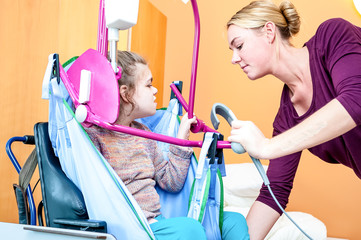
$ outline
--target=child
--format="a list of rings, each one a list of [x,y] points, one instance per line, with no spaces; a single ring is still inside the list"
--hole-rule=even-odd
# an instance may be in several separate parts
[[[160,210],[160,200],[155,188],[156,183],[165,190],[172,192],[177,192],[181,190],[187,175],[192,152],[191,148],[170,145],[169,152],[169,161],[165,160],[157,145],[156,141],[105,129],[95,126],[86,129],[94,144],[108,161],[122,180],[139,205],[146,217],[154,234],[157,239],[206,239],[205,231],[199,222],[191,218],[183,217],[166,219],[162,217]],[[150,131],[147,127],[133,120],[154,115],[156,111],[155,97],[157,90],[152,84],[153,78],[146,62],[142,57],[132,52],[118,50],[117,61],[122,70],[122,76],[119,80],[120,104],[119,115],[116,124]],[[188,119],[187,113],[182,118],[177,137],[181,139],[188,139],[191,124],[196,123],[196,118]],[[245,230],[248,236],[245,220],[239,213],[240,225]],[[237,232],[237,239],[242,234]],[[234,224],[230,228],[237,229]]]

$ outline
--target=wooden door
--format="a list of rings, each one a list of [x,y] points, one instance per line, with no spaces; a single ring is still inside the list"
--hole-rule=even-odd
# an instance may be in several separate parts
[[[165,52],[166,32],[167,18],[153,5],[147,0],[140,0],[140,5],[138,17],[138,23],[131,30],[132,37],[131,38],[131,50],[141,54],[147,60],[154,79],[153,84],[158,90],[156,102],[158,107],[167,106],[169,99],[163,99]]]

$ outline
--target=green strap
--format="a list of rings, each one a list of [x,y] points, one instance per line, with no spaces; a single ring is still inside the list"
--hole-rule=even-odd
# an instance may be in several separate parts
[[[222,175],[219,169],[217,169],[217,174],[220,186],[220,201],[219,218],[219,226],[221,234],[222,234],[224,211],[224,191]]]

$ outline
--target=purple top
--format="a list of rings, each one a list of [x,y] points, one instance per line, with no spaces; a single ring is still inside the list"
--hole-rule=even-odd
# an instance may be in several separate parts
[[[274,131],[274,136],[283,132],[301,122],[333,99],[335,98],[341,103],[351,116],[356,123],[357,127],[339,137],[309,149],[309,151],[323,160],[330,163],[340,163],[352,168],[358,177],[361,178],[361,67],[361,29],[342,19],[329,19],[320,25],[315,35],[305,44],[309,51],[310,68],[313,86],[313,97],[311,105],[307,112],[303,115],[299,117],[290,100],[288,87],[285,85],[282,93],[279,111],[273,123]],[[275,195],[283,207],[287,205],[293,182],[300,158],[302,152],[298,152],[287,156],[271,160],[269,166],[267,174],[271,183],[271,187]],[[266,204],[282,214],[281,210],[277,206],[264,185],[257,200]]]

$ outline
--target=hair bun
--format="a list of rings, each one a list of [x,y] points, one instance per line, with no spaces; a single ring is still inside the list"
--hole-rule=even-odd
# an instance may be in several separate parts
[[[299,15],[294,6],[291,2],[287,1],[283,1],[280,5],[279,8],[287,22],[289,32],[291,36],[296,34],[299,32],[300,28],[300,24],[301,24]]]

